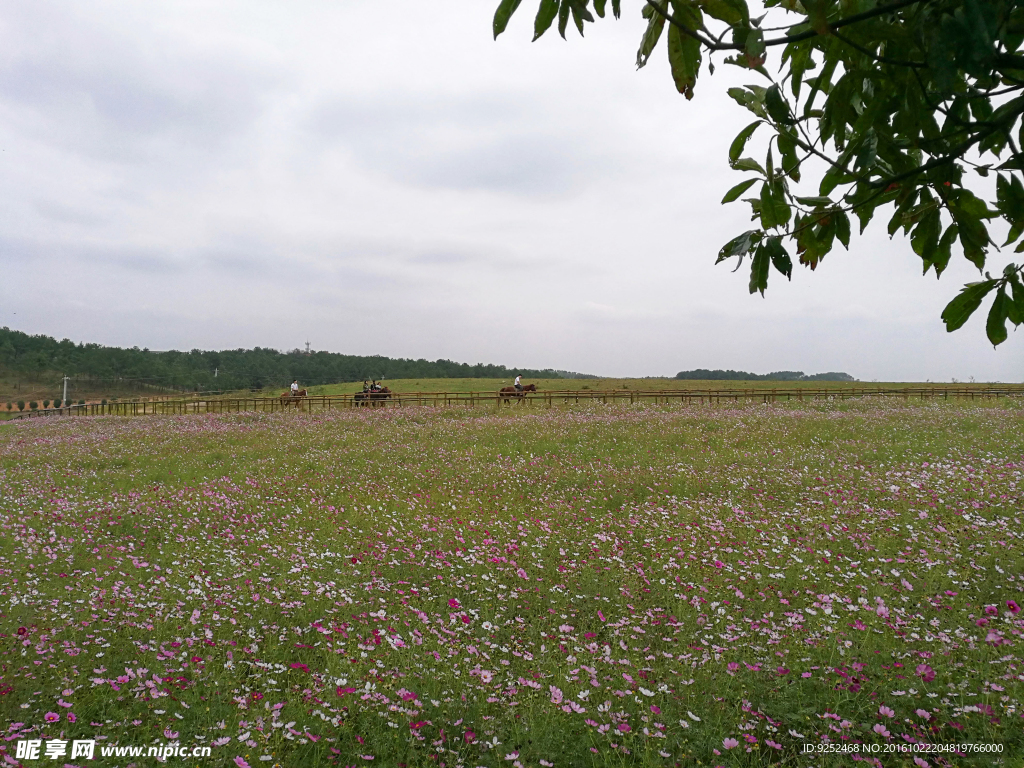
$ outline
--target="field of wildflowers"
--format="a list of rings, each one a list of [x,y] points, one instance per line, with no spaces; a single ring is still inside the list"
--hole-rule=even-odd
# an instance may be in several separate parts
[[[98,739],[100,744],[211,745],[213,758],[170,761],[205,766],[659,766],[1020,765],[1024,747],[1023,593],[1024,407],[1008,400],[985,406],[848,401],[740,407],[622,405],[495,413],[418,408],[334,412],[41,420],[0,426],[0,759],[14,766],[17,739]],[[1003,753],[883,751],[915,744],[998,744]]]

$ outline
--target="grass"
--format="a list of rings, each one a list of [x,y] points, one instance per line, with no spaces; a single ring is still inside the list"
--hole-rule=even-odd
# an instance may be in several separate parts
[[[101,738],[102,745],[211,744],[214,757],[182,764],[275,766],[498,766],[851,765],[850,756],[803,749],[876,749],[882,765],[912,765],[913,755],[880,751],[911,742],[999,744],[1004,765],[1020,765],[1024,560],[1021,543],[1024,408],[1006,400],[982,405],[851,401],[733,408],[592,405],[539,412],[429,409],[25,421],[0,428],[0,711],[8,735],[24,739]],[[996,755],[918,754],[929,765],[992,765]]]

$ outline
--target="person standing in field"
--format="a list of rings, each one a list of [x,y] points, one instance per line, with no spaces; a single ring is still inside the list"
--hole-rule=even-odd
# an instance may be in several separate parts
[[[293,380],[292,385],[291,383],[290,391],[293,396],[297,395],[299,388],[297,380]]]
[[[522,392],[523,388],[521,382],[521,375],[517,374],[515,380],[514,385],[517,392]]]

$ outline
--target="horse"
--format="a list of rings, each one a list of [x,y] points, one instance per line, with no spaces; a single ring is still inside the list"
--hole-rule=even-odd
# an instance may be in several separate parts
[[[374,407],[383,406],[383,401],[391,398],[392,394],[391,390],[387,387],[381,387],[380,389],[363,392],[359,392],[355,394],[354,399],[358,405],[369,405]]]
[[[535,384],[528,384],[523,386],[521,391],[516,389],[514,386],[504,387],[499,390],[499,396],[501,396],[505,404],[509,403],[512,396],[522,401],[524,392],[536,392],[537,388]]]
[[[293,403],[298,409],[300,406],[300,399],[307,395],[307,390],[303,389],[294,392],[288,391],[281,394],[280,399],[285,406]]]

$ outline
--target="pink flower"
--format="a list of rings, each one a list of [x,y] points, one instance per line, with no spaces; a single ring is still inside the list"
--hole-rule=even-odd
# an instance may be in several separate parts
[[[560,704],[563,700],[563,694],[558,688],[554,686],[550,686],[551,699],[551,703],[556,704]]]
[[[915,668],[916,673],[921,676],[924,682],[931,682],[936,676],[935,672],[928,664],[920,664]]]
[[[660,714],[661,712],[660,708],[656,705],[651,705],[650,707],[650,711],[655,714]]]
[[[766,739],[765,743],[772,748],[778,750],[782,750],[782,745],[776,742],[769,739]]]
[[[70,723],[74,723],[78,720],[76,716],[73,712],[69,712],[66,717],[67,717],[67,721]]]
[[[931,719],[931,714],[925,710],[921,709],[916,709],[915,714],[926,721]]]
[[[1011,613],[1015,615],[1019,613],[1021,609],[1019,605],[1013,600],[1007,600],[1006,604]]]
[[[714,562],[715,567],[718,568],[722,568],[724,567],[724,563],[719,560],[716,559]]]
[[[729,750],[734,748],[739,745],[739,741],[735,739],[730,737],[723,740],[722,744],[725,749]]]
[[[252,768],[241,756],[236,756],[234,759],[235,765],[239,768]]]
[[[464,734],[464,741],[467,743],[471,743],[475,740],[476,736],[475,732],[471,731],[466,731]]]
[[[599,609],[597,613],[599,618],[602,622],[606,621],[606,620],[603,614]]]
[[[294,669],[298,669],[308,674],[309,670],[308,666],[302,663],[290,663],[290,668]]]
[[[60,717],[57,713],[49,712],[44,715],[44,721],[48,723],[55,723],[60,721]]]
[[[165,737],[170,740],[178,739],[179,732],[170,730],[170,728],[166,728],[163,733]]]
[[[879,707],[878,714],[890,718],[895,717],[895,712],[890,708],[884,705]]]
[[[929,765],[927,761],[922,758],[918,756],[914,756],[914,764],[920,768],[928,768]]]
[[[891,735],[890,733],[884,725],[880,723],[873,726],[873,731],[878,734],[888,739]]]
[[[454,598],[450,598],[448,602],[449,607],[455,609],[459,608],[460,604],[458,600]]]
[[[627,733],[631,731],[631,727],[625,723],[620,723],[617,727],[618,730],[623,733]]]
[[[727,674],[731,675],[735,675],[735,673],[739,670],[740,666],[739,664],[734,662],[730,662],[727,666]]]
[[[985,615],[993,616],[998,615],[998,610],[997,606],[993,605],[989,605],[984,608]]]
[[[528,575],[526,571],[522,568],[518,568],[517,570],[517,574],[520,578],[527,579],[528,579]]]
[[[1006,642],[1000,633],[993,631],[989,631],[986,637],[986,642],[996,646],[1004,644]]]

